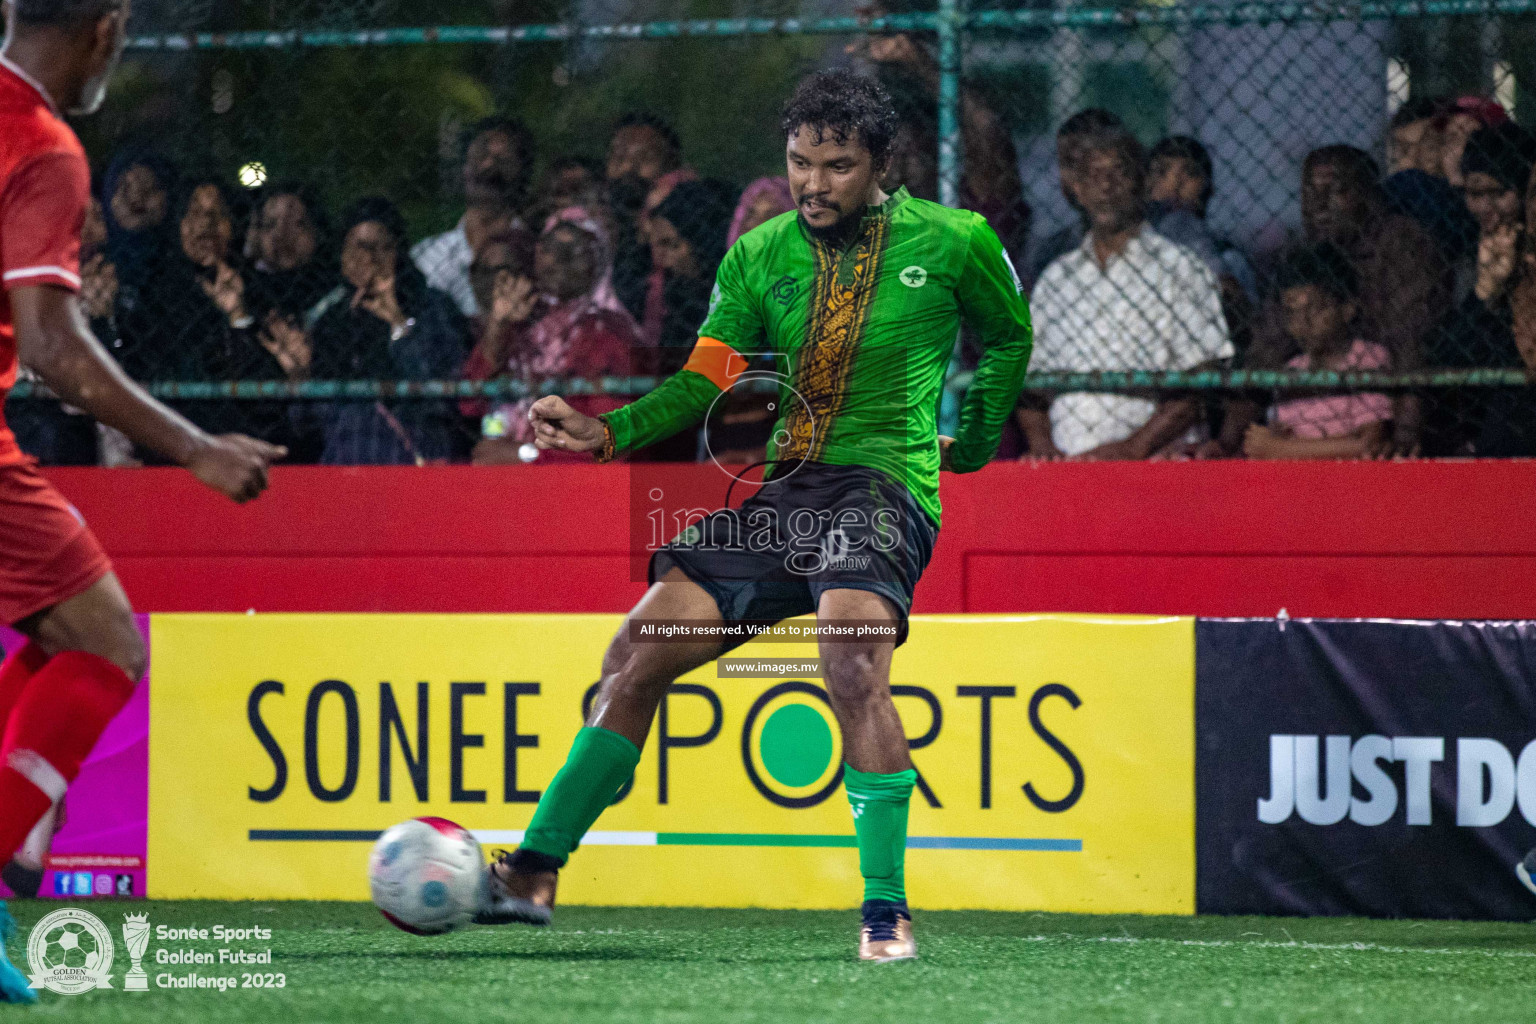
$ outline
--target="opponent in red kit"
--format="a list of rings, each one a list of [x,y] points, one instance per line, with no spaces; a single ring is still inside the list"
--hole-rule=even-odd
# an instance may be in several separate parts
[[[80,233],[89,200],[89,171],[83,150],[59,110],[86,115],[98,109],[125,42],[128,0],[5,0],[7,32],[0,58],[0,403],[16,379],[19,359],[37,373],[57,396],[193,472],[203,483],[241,503],[265,490],[268,464],[286,453],[281,449],[240,435],[211,437],[134,386],[94,339],[78,306]],[[146,665],[146,654],[130,606],[105,554],[76,511],[38,474],[0,417],[0,622],[13,624],[31,641],[0,666],[0,861],[8,858],[61,798],[104,728],[127,701]],[[0,943],[0,1001],[26,1002],[35,999],[25,977],[10,964]],[[0,903],[0,940],[14,925]]]

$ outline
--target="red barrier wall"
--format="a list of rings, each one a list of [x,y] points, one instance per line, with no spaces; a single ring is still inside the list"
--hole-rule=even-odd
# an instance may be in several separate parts
[[[1292,616],[1440,618],[1536,618],[1536,463],[1229,463],[995,464],[976,474],[944,478],[945,521],[934,560],[917,591],[918,612],[1061,611],[1266,616],[1285,606]],[[86,516],[111,552],[132,599],[141,611],[621,611],[645,590],[629,573],[630,488],[660,488],[693,506],[718,508],[728,481],[712,466],[646,467],[582,467],[278,469],[267,497],[239,509],[201,489],[187,474],[166,470],[52,470],[50,475]]]

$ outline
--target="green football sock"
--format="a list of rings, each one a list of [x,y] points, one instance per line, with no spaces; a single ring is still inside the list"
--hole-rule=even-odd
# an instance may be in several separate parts
[[[597,727],[584,727],[577,734],[567,760],[541,797],[520,848],[553,858],[563,865],[599,816],[633,774],[640,758],[640,751],[630,740],[615,732]]]
[[[845,764],[845,786],[854,817],[861,873],[865,880],[864,899],[905,901],[904,868],[909,802],[917,775],[915,769],[889,774],[864,773]]]

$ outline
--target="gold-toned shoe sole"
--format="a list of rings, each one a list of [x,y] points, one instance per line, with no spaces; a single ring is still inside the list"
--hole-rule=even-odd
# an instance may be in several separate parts
[[[859,958],[861,962],[874,963],[887,963],[917,959],[917,950],[911,922],[909,918],[898,918],[895,939],[874,941],[870,939],[867,927],[861,930],[859,949]]]
[[[532,878],[523,875],[518,881],[525,883],[532,882],[524,892],[516,893],[511,890],[505,877],[499,875],[494,864],[487,868],[480,897],[480,909],[473,919],[473,923],[482,925],[523,924],[539,927],[546,926],[551,922],[558,876],[552,874],[546,878]]]

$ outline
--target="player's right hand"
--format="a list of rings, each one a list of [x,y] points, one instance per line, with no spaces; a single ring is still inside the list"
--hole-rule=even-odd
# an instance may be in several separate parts
[[[238,434],[229,434],[211,438],[188,461],[186,468],[207,486],[242,504],[259,496],[268,486],[267,466],[287,455],[287,449]]]
[[[605,431],[602,421],[576,411],[560,396],[546,396],[534,402],[529,409],[529,419],[534,428],[534,442],[538,449],[583,452],[598,451],[604,445]]]

